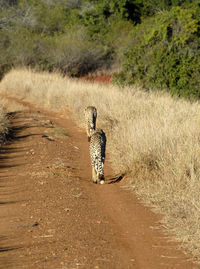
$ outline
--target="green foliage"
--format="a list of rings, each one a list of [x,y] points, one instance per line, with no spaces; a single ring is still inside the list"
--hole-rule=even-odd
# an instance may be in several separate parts
[[[9,56],[9,50],[8,48],[9,44],[9,40],[6,33],[2,33],[1,35],[0,44],[0,79],[2,78],[3,74],[7,72],[12,66],[12,58],[10,54]]]
[[[105,58],[108,57],[108,52],[104,48],[104,47],[96,43],[87,40],[86,35],[86,29],[82,26],[78,25],[71,28],[68,28],[66,33],[57,35],[53,37],[48,37],[44,38],[43,42],[40,47],[42,58],[40,60],[40,69],[43,65],[43,69],[46,69],[47,65],[49,70],[55,69],[60,70],[63,74],[67,74],[73,76],[79,76],[85,74],[102,66],[105,61]]]
[[[15,5],[19,2],[16,0],[0,0],[0,8],[4,8],[14,5]]]
[[[77,8],[81,4],[77,1],[75,5],[68,1],[48,1],[26,0],[18,0],[17,4],[14,8],[8,5],[2,5],[0,11],[0,75],[2,75],[13,66],[23,65],[35,67],[44,70],[49,70],[58,69],[62,72],[72,75],[79,75],[95,69],[102,65],[103,60],[108,56],[108,52],[101,43],[97,45],[96,42],[91,43],[86,36],[87,31],[84,27],[80,26],[80,21]]]
[[[147,0],[142,0],[141,6],[141,15],[145,17],[154,15],[154,14],[168,10],[175,6],[187,6],[191,3],[197,1],[189,0],[153,0],[145,1]]]
[[[118,84],[140,82],[147,87],[154,86],[170,91],[173,95],[199,98],[199,74],[200,52],[199,41],[200,9],[199,1],[183,0],[151,0],[147,1],[143,0],[49,0],[0,0],[0,77],[13,66],[23,65],[49,71],[57,69],[72,76],[77,76],[94,71],[101,67],[108,67],[114,64],[119,70],[123,61],[122,72],[115,78]]]
[[[0,10],[0,50],[3,56],[0,65],[0,72],[2,74],[12,66],[25,65],[36,67],[43,70],[49,70],[58,69],[62,72],[72,75],[80,75],[95,70],[100,67],[109,65],[113,57],[119,54],[122,56],[122,49],[114,45],[115,40],[110,38],[106,34],[112,34],[110,28],[115,29],[115,15],[118,18],[126,17],[127,5],[135,1],[114,1],[108,4],[108,9],[112,16],[106,16],[107,8],[106,1],[85,1],[58,0],[54,1],[50,0],[46,1],[28,0],[19,0],[14,2],[10,0],[10,5],[5,5],[3,1]],[[91,12],[83,9],[88,4],[96,7]],[[120,33],[114,32],[117,39],[122,44],[124,43],[116,36]],[[129,31],[131,25],[127,23]],[[123,19],[120,24],[123,25]],[[97,17],[94,13],[97,12]],[[110,24],[107,24],[109,19]],[[123,27],[126,33],[125,27]]]
[[[84,25],[88,28],[88,33],[90,37],[94,40],[100,38],[109,32],[109,27],[114,23],[122,20],[126,21],[128,20],[134,23],[140,23],[140,0],[121,0],[123,1],[115,0],[110,1],[104,0],[99,1],[97,0],[87,0],[83,1],[82,10],[82,17]]]
[[[104,41],[109,49],[112,53],[112,57],[114,60],[114,62],[120,66],[123,59],[124,55],[133,43],[133,38],[131,34],[133,27],[132,23],[129,21],[120,20],[116,22],[112,24],[111,24],[107,34],[105,35],[104,36]]]
[[[66,24],[68,23],[68,19],[67,16],[69,15],[70,11],[66,9],[65,9],[61,6],[47,6],[49,7],[43,6],[43,8],[37,9],[36,15],[37,23],[37,28],[38,32],[43,32],[43,33],[51,35],[55,33],[56,32],[64,32],[65,30]]]
[[[134,37],[134,43],[133,45],[126,54],[124,60],[123,70],[119,77],[118,82],[133,83],[140,82],[147,87],[154,86],[164,89],[168,89],[173,95],[187,97],[192,99],[200,97],[200,75],[199,36],[199,27],[199,9],[186,9],[179,7],[173,7],[170,11],[166,11],[153,17],[148,19],[142,24],[135,27],[132,33]]]

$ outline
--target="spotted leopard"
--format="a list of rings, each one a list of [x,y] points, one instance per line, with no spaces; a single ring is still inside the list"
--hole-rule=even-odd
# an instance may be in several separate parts
[[[92,133],[96,128],[96,123],[97,113],[97,109],[93,106],[88,106],[85,110],[85,118],[86,130],[88,138],[88,140],[89,142],[92,134]]]
[[[103,130],[99,129],[95,131],[94,131],[91,137],[90,142],[90,147],[89,145],[91,161],[92,169],[92,179],[94,183],[97,183],[99,181],[100,184],[104,184],[105,180],[104,175],[104,164],[105,160],[106,140],[106,136]]]

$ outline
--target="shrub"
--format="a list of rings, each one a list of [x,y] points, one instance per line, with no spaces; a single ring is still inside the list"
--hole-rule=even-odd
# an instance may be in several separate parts
[[[63,73],[72,76],[79,76],[95,70],[103,65],[107,61],[106,58],[108,57],[109,51],[103,46],[94,42],[88,41],[86,35],[87,31],[83,26],[78,25],[68,29],[65,34],[57,35],[53,37],[46,37],[44,40],[42,45],[43,53],[39,53],[44,57],[41,59],[40,68],[42,64],[44,69],[52,70],[55,69],[59,70]]]
[[[110,1],[104,0],[99,1],[95,0],[87,0],[83,1],[81,14],[82,16],[82,20],[84,24],[87,28],[89,37],[93,40],[99,39],[103,39],[105,34],[109,33],[109,28],[112,26],[113,22],[124,20],[125,21],[130,21],[136,23],[140,23],[140,1],[134,0],[121,0],[123,1],[115,0]]]
[[[195,1],[191,0],[159,0],[161,1],[153,0],[145,1],[147,0],[141,0],[141,12],[142,16],[146,17],[147,16],[151,16],[159,12],[166,10],[171,10],[169,9],[173,6],[186,6],[191,3]]]
[[[192,99],[200,97],[200,81],[199,77],[200,69],[200,61],[198,40],[199,36],[199,9],[186,9],[179,7],[173,7],[170,11],[166,11],[151,18],[146,19],[142,24],[135,27],[132,32],[134,39],[134,43],[133,45],[124,56],[123,70],[116,82],[121,82],[131,84],[137,81],[142,82],[145,87],[154,86],[168,90],[173,95],[187,97]]]
[[[105,41],[107,45],[112,53],[112,57],[114,62],[120,67],[122,62],[124,53],[129,49],[133,42],[133,38],[130,33],[133,28],[133,24],[128,21],[120,20],[112,23],[107,34],[105,36]]]
[[[0,105],[0,148],[2,144],[5,140],[9,130],[9,122],[6,114],[3,108],[3,101],[1,98]]]

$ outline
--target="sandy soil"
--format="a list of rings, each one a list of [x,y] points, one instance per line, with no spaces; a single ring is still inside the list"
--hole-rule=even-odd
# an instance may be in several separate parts
[[[95,74],[89,76],[89,75],[82,76],[81,78],[78,78],[85,81],[87,81],[95,83],[102,83],[107,84],[112,82],[112,75],[103,74],[99,75],[93,75]]]
[[[27,107],[24,111],[17,111],[10,114],[12,132],[9,141],[0,149],[0,268],[23,268],[38,269],[42,268],[63,269],[83,268],[92,269],[127,269],[131,268],[138,269],[198,269],[198,265],[192,264],[181,251],[176,243],[171,242],[170,238],[165,236],[159,221],[161,217],[152,213],[150,209],[142,205],[141,201],[130,191],[125,189],[126,180],[122,177],[117,177],[110,167],[109,162],[109,154],[106,160],[105,174],[106,180],[106,185],[94,185],[91,180],[91,171],[89,155],[89,147],[85,131],[76,126],[69,112],[68,116],[40,109],[28,103],[14,99]]]

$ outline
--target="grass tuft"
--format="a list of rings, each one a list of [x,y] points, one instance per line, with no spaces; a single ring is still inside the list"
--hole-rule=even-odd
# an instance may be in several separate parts
[[[2,99],[1,98],[0,105],[0,148],[2,144],[5,140],[9,130],[9,121],[5,111],[4,108],[5,101]]]

